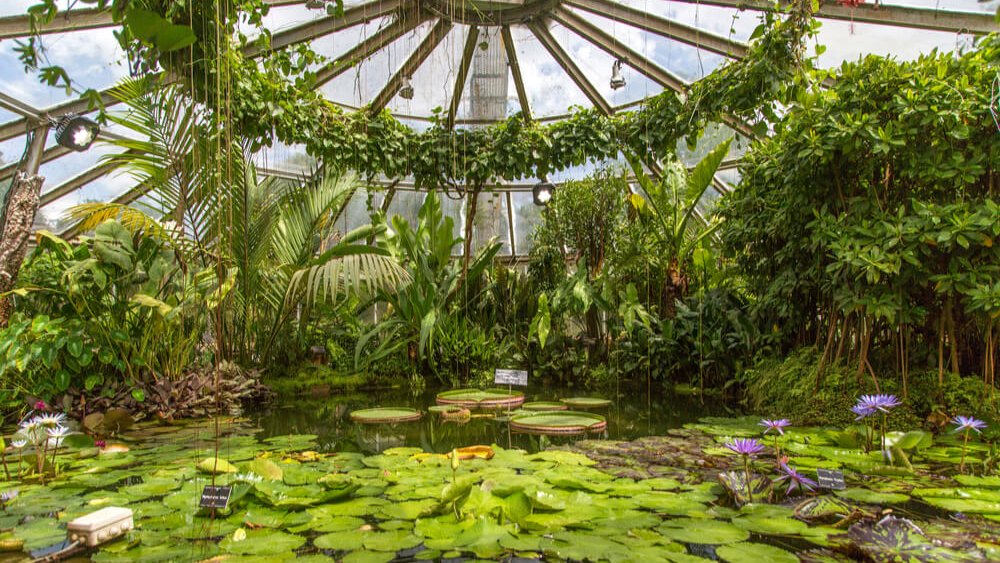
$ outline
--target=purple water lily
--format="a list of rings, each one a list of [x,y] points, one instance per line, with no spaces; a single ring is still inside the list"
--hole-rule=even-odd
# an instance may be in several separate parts
[[[987,427],[986,423],[971,417],[959,415],[954,418],[951,422],[956,425],[955,432],[963,432],[963,445],[959,471],[964,473],[964,468],[968,442],[971,430],[981,434],[981,430]]]
[[[751,438],[737,438],[725,443],[724,447],[742,456],[753,456],[762,453],[766,448],[755,439]]]
[[[784,428],[790,426],[791,422],[787,419],[772,420],[764,419],[759,422],[759,425],[765,428],[764,435],[773,430],[782,435],[784,434]]]
[[[984,422],[971,417],[958,415],[950,421],[952,424],[956,425],[954,432],[958,432],[972,430],[976,431],[977,433],[981,433],[981,430],[986,428],[987,424]]]
[[[887,415],[891,409],[902,404],[895,395],[887,394],[870,394],[868,395],[862,395],[858,400],[856,405],[850,409],[857,415],[856,420],[860,420],[879,413],[883,414],[880,427],[881,447],[883,454],[883,459],[888,462],[891,462],[891,456],[889,455],[885,437],[887,424]]]
[[[874,414],[875,410],[859,403],[851,408],[851,411],[857,415],[854,421],[859,421],[870,416]]]
[[[900,405],[901,403],[895,395],[887,394],[877,394],[873,395],[862,395],[858,400],[858,405],[865,407],[873,412],[880,411],[884,413],[888,413],[890,409]]]
[[[782,462],[780,466],[781,475],[774,480],[777,482],[788,481],[788,487],[786,491],[786,496],[790,495],[794,488],[798,487],[800,491],[804,490],[813,491],[817,485],[815,481],[800,473],[792,467]]]
[[[750,466],[750,458],[764,451],[766,448],[755,439],[751,438],[736,438],[724,444],[726,448],[742,456],[744,465],[745,478],[747,484],[748,500],[753,503],[752,492],[753,487]]]

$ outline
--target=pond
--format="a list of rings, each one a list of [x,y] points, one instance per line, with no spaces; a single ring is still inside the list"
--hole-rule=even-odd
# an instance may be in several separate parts
[[[163,425],[143,422],[98,445],[67,444],[45,461],[46,483],[29,471],[37,457],[27,448],[8,452],[0,518],[0,560],[28,561],[66,548],[67,522],[108,506],[133,509],[136,528],[99,548],[76,555],[94,561],[333,561],[354,562],[499,560],[690,562],[718,560],[734,563],[757,561],[1000,561],[1000,476],[980,474],[994,452],[975,442],[965,450],[954,434],[935,436],[920,431],[891,433],[887,438],[895,453],[892,463],[866,448],[858,428],[784,428],[784,435],[763,437],[756,417],[709,416],[728,412],[725,405],[682,395],[649,401],[639,393],[613,394],[606,429],[598,436],[550,439],[509,433],[505,419],[473,418],[463,425],[427,418],[410,424],[365,426],[350,421],[348,412],[377,405],[428,407],[436,394],[394,390],[320,399],[285,399],[252,416]],[[200,508],[200,498],[206,485],[231,486],[225,509]],[[843,472],[844,489],[827,489],[813,483],[819,469]],[[731,451],[737,439],[762,439],[746,460]],[[554,400],[569,394],[558,390],[528,389],[530,400]],[[493,444],[452,456],[453,447]],[[777,463],[775,447],[788,458],[786,467]]]
[[[572,442],[580,437],[541,437],[511,432],[503,408],[495,411],[496,416],[477,410],[469,420],[444,422],[439,416],[426,415],[417,422],[388,425],[367,425],[355,423],[349,416],[351,412],[376,407],[407,407],[426,412],[442,389],[428,389],[414,393],[404,387],[338,394],[320,398],[278,397],[266,409],[249,414],[262,429],[261,437],[269,437],[290,434],[315,434],[322,451],[342,451],[377,453],[389,447],[408,446],[421,448],[428,452],[445,453],[455,448],[475,444],[495,444],[535,451],[549,444]],[[688,393],[648,396],[644,392],[612,390],[599,394],[550,387],[530,386],[522,391],[528,401],[552,401],[579,396],[599,396],[612,400],[608,408],[592,409],[607,418],[607,430],[594,437],[616,440],[630,440],[644,436],[659,435],[705,416],[722,416],[739,412],[716,397],[701,397]]]

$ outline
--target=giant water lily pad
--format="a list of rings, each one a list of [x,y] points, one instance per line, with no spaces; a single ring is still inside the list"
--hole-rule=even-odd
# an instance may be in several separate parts
[[[404,407],[384,407],[380,408],[363,409],[351,412],[350,417],[355,422],[366,424],[391,424],[417,421],[422,417],[421,413],[415,409]]]
[[[526,402],[521,407],[522,410],[535,412],[556,411],[561,411],[568,410],[569,407],[565,404],[561,402],[537,401],[535,402]]]
[[[436,402],[440,405],[456,405],[471,409],[485,409],[514,408],[521,405],[525,402],[524,394],[518,391],[509,391],[498,389],[481,390],[477,389],[460,389],[439,393],[436,397]]]
[[[592,413],[577,411],[554,411],[518,414],[512,417],[510,423],[511,429],[517,432],[531,434],[554,435],[567,435],[582,434],[602,431],[608,426],[603,416]]]
[[[569,398],[561,399],[561,402],[573,409],[594,409],[605,408],[611,405],[611,401],[607,399],[591,397],[573,397]]]

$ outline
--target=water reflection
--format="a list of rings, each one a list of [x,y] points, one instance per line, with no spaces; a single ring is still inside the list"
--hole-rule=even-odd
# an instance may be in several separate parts
[[[393,447],[419,447],[428,452],[445,453],[457,447],[479,444],[495,444],[537,451],[551,444],[561,444],[589,437],[620,440],[632,440],[643,436],[658,435],[704,416],[720,416],[738,414],[716,398],[685,395],[668,395],[648,397],[641,391],[601,394],[613,401],[610,407],[594,411],[604,415],[608,421],[607,430],[587,436],[534,436],[511,432],[505,410],[494,415],[475,411],[472,419],[465,422],[444,421],[435,413],[426,413],[427,407],[435,404],[435,396],[441,389],[413,393],[403,387],[333,395],[324,398],[280,397],[266,410],[255,415],[265,437],[293,434],[316,434],[322,451],[350,451],[371,454]],[[351,411],[381,406],[411,407],[426,412],[421,422],[369,425],[354,423],[348,416]],[[526,392],[529,401],[554,401],[560,398],[582,395],[579,391],[549,387],[529,387]]]

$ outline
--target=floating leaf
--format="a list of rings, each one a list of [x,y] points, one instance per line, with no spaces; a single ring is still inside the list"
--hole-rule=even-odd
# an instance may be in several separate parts
[[[717,547],[716,553],[720,559],[729,563],[756,563],[764,561],[771,563],[798,563],[799,559],[796,555],[774,546],[756,543],[743,542]]]
[[[709,544],[723,544],[741,542],[749,538],[749,532],[728,522],[715,520],[692,518],[680,518],[665,521],[657,530],[666,537],[684,543]]]

